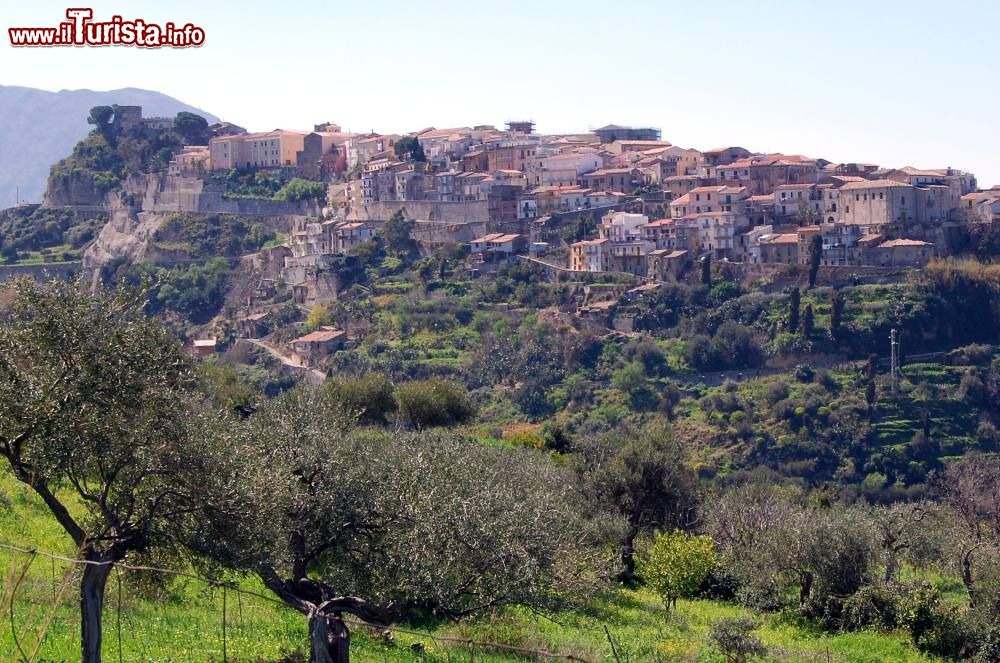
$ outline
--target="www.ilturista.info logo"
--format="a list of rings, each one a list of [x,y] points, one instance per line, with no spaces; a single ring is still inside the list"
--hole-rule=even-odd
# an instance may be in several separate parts
[[[205,33],[203,29],[190,23],[180,26],[170,21],[162,25],[148,22],[142,19],[126,20],[116,14],[109,21],[93,22],[93,10],[89,8],[70,8],[65,11],[67,20],[54,27],[36,27],[8,28],[11,45],[17,47],[87,46],[103,46],[118,45],[150,48],[171,47],[180,48],[201,46],[205,40]]]

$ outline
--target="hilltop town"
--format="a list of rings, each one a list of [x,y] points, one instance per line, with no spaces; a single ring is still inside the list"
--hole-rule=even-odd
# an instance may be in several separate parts
[[[751,264],[806,264],[811,237],[821,237],[823,266],[921,266],[934,256],[950,255],[962,249],[962,229],[972,224],[989,224],[1000,217],[1000,186],[982,191],[973,174],[952,168],[924,169],[857,163],[832,163],[822,158],[757,152],[736,146],[703,150],[682,148],[662,139],[660,129],[609,125],[577,135],[538,135],[531,122],[509,122],[503,131],[490,126],[422,129],[409,135],[350,134],[331,124],[318,125],[314,132],[278,131],[215,137],[207,148],[180,156],[181,170],[291,169],[306,177],[331,182],[328,204],[339,219],[375,224],[404,209],[422,226],[429,242],[466,241],[474,254],[508,257],[513,254],[543,255],[559,248],[569,248],[562,265],[572,271],[622,271],[661,281],[700,257]],[[550,246],[549,230],[569,217],[598,213],[601,221],[592,236],[562,247]],[[365,237],[351,225],[355,238]]]

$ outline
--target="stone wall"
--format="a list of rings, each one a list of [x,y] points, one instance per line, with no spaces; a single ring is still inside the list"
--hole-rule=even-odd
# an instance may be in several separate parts
[[[71,278],[80,272],[82,265],[78,260],[74,262],[21,265],[0,265],[0,282],[3,282],[23,277],[29,277],[41,281],[46,281],[56,279],[66,279]]]
[[[485,221],[479,222],[465,222],[457,223],[416,220],[411,234],[414,239],[423,245],[432,246],[450,243],[469,243],[473,240],[486,234],[487,230],[487,225]]]
[[[206,185],[200,178],[184,177],[165,174],[155,174],[129,180],[125,188],[126,192],[139,198],[143,212],[188,212],[210,214],[232,214],[248,216],[308,216],[319,217],[320,205],[315,201],[286,202],[261,199],[224,198],[224,187],[217,185]]]
[[[354,206],[348,215],[348,220],[357,221],[386,221],[396,212],[402,210],[407,218],[431,221],[459,223],[468,223],[477,222],[485,224],[489,220],[488,201],[448,202],[422,201],[390,201]]]

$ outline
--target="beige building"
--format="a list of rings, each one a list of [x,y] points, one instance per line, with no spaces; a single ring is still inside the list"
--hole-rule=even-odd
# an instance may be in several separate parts
[[[961,197],[960,218],[967,223],[989,223],[1000,220],[1000,190],[970,193]]]
[[[757,261],[763,264],[798,264],[799,236],[795,233],[771,233],[760,236],[758,240]]]
[[[662,281],[678,279],[683,272],[689,261],[689,252],[684,250],[657,249],[646,255],[647,267],[647,278]]]
[[[548,186],[576,186],[579,176],[602,168],[604,164],[603,160],[597,151],[591,148],[581,148],[580,152],[571,152],[541,159],[540,184]]]
[[[905,229],[912,225],[936,225],[949,221],[960,205],[960,200],[955,189],[941,185],[918,187],[891,180],[865,180],[845,184],[839,191],[839,212],[837,220],[843,224],[860,226],[867,232],[880,232],[883,227],[890,226],[899,229]]]
[[[293,167],[298,164],[298,153],[303,150],[305,132],[281,130],[275,130],[270,132],[225,136],[211,139],[209,146],[210,167],[214,171],[234,168],[243,169]]]
[[[600,272],[610,271],[610,240],[603,239],[586,240],[570,244],[570,270],[575,271]]]
[[[209,148],[205,146],[185,146],[180,153],[176,154],[171,161],[168,167],[168,174],[176,176],[187,177],[199,177],[205,174],[210,168],[210,163]]]
[[[880,243],[876,246],[859,246],[856,252],[858,264],[866,266],[897,267],[921,267],[927,264],[935,254],[935,248],[933,244],[925,241],[908,239],[895,239]]]
[[[293,354],[301,363],[311,366],[316,364],[322,359],[343,346],[346,339],[346,331],[326,327],[300,337],[291,342]]]

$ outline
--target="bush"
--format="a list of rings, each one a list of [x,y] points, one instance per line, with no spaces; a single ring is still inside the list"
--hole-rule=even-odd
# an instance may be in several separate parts
[[[907,629],[915,646],[923,652],[947,658],[969,657],[974,636],[968,624],[963,620],[956,607],[943,605],[939,590],[929,585],[920,585],[913,588],[904,601],[900,624]]]
[[[807,383],[812,382],[815,376],[815,371],[811,366],[803,364],[795,367],[793,375],[799,382]]]
[[[752,367],[758,365],[762,358],[760,349],[754,339],[750,329],[734,321],[727,321],[722,323],[711,338],[701,335],[693,336],[688,343],[688,359],[692,366],[700,370],[722,370]]]
[[[679,531],[658,534],[645,552],[638,559],[638,572],[643,581],[661,597],[668,611],[675,605],[678,598],[688,598],[694,596],[716,565],[716,555],[713,540],[708,536],[689,536]]]
[[[274,199],[281,201],[297,202],[304,200],[317,200],[324,201],[326,197],[326,186],[321,182],[316,182],[299,178],[294,178],[285,185],[274,194]]]
[[[721,619],[714,622],[707,636],[707,642],[717,650],[728,663],[743,663],[766,656],[768,651],[759,638],[752,634],[757,625],[750,618],[740,617],[729,619]]]
[[[376,425],[385,424],[398,407],[394,394],[393,383],[383,374],[371,373],[361,377],[352,379],[338,379],[329,381],[324,388],[334,405],[357,417],[360,423]]]
[[[475,410],[464,387],[455,381],[437,378],[421,381],[414,381],[403,384],[397,390],[396,396],[400,411],[413,427],[419,429],[438,426],[447,426],[468,421],[474,415]]]
[[[906,588],[878,584],[863,587],[844,602],[842,628],[848,630],[874,629],[881,631],[891,631],[899,627],[904,607]]]
[[[947,354],[948,363],[952,365],[989,365],[995,351],[991,345],[983,344],[972,344],[954,349]]]
[[[767,385],[765,392],[765,397],[769,405],[773,405],[788,398],[790,391],[788,385],[783,381],[775,381]]]

